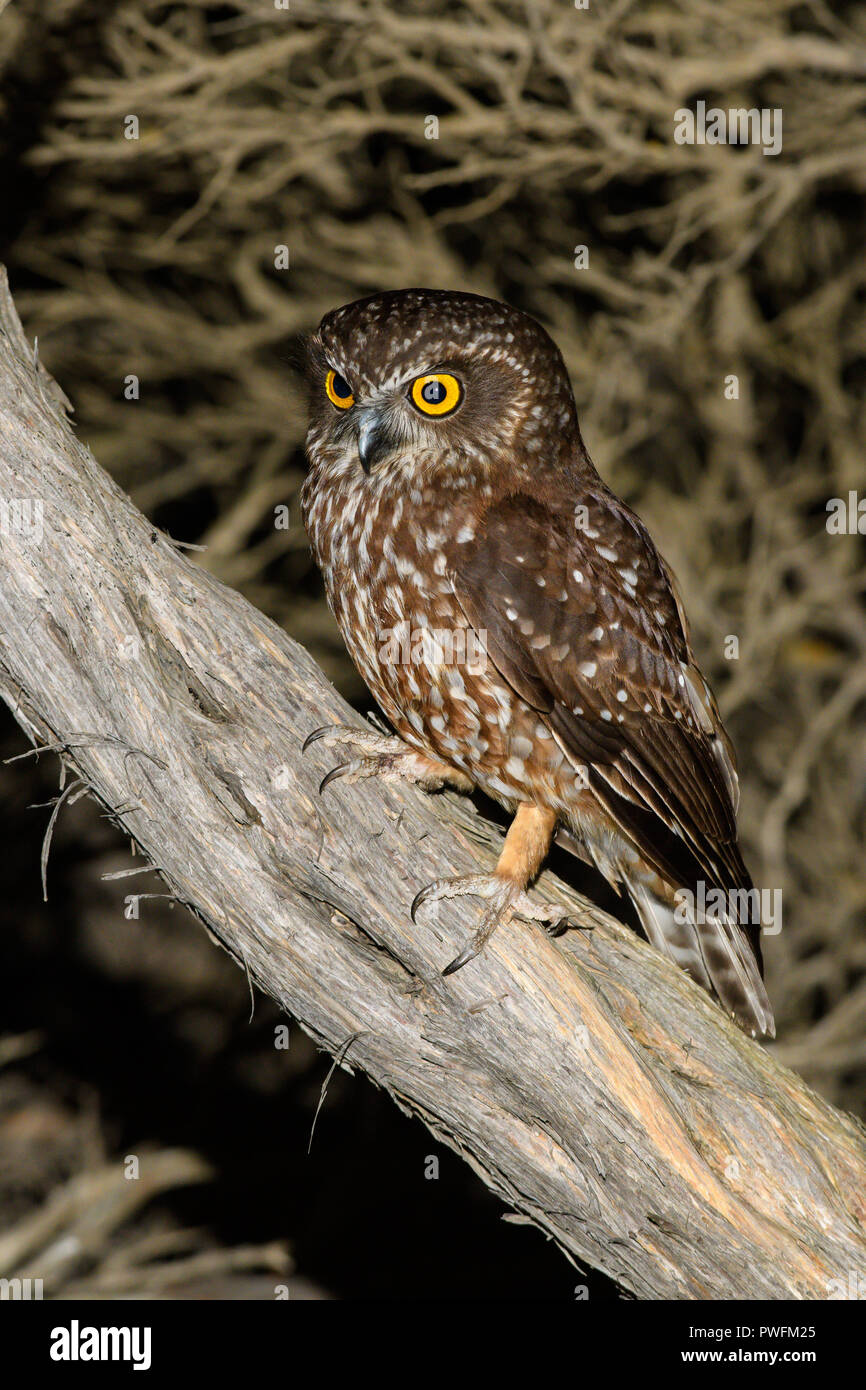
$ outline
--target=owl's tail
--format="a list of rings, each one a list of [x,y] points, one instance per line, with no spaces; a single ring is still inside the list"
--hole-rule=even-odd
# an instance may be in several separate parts
[[[732,911],[699,912],[675,900],[665,900],[639,880],[631,879],[626,885],[640,918],[648,939],[709,992],[717,997],[724,1008],[734,1015],[740,1026],[754,1037],[775,1037],[774,1015],[763,982],[758,958],[743,928]]]

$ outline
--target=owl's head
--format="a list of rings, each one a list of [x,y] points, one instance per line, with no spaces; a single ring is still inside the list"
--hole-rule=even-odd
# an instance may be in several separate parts
[[[400,472],[411,478],[485,473],[507,459],[510,466],[555,466],[571,454],[580,440],[573,394],[560,352],[544,329],[529,316],[502,303],[468,293],[411,289],[374,295],[328,312],[308,345],[307,375],[310,393],[310,423],[306,446],[311,457],[339,458],[343,467],[358,467],[368,474]]]

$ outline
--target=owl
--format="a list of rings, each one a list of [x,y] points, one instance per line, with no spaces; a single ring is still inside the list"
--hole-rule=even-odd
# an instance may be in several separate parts
[[[432,788],[482,789],[513,815],[496,868],[488,874],[438,880],[417,894],[411,913],[438,899],[474,894],[483,902],[478,930],[445,974],[476,956],[497,925],[515,916],[559,928],[564,912],[526,893],[555,839],[597,867],[610,883],[629,894],[649,940],[696,980],[753,1036],[774,1035],[772,1010],[763,983],[756,897],[736,839],[738,786],[733,755],[712,694],[696,663],[675,581],[641,521],[601,480],[584,446],[569,378],[560,352],[540,323],[504,303],[466,293],[411,289],[375,295],[328,312],[307,345],[309,471],[301,494],[304,521],[332,610],[357,668],[396,732],[394,737],[342,727],[315,730],[304,746],[320,739],[347,751],[321,785],[376,775]]]

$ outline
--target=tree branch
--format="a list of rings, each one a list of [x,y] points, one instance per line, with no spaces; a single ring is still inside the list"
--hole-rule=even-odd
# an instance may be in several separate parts
[[[595,1266],[642,1298],[828,1298],[866,1263],[866,1154],[862,1130],[731,1025],[701,991],[656,952],[546,872],[540,886],[595,929],[550,940],[534,925],[500,927],[482,957],[448,980],[439,974],[473,928],[473,907],[451,901],[415,928],[407,910],[416,890],[432,878],[491,866],[498,834],[459,798],[370,783],[316,793],[334,754],[318,745],[301,755],[304,735],[325,722],[359,722],[301,646],[158,534],[77,440],[65,417],[65,399],[24,339],[3,275],[0,285],[0,692],[35,745],[49,745],[158,867],[173,896],[188,906],[260,986],[346,1067],[358,1067],[462,1156],[496,1193],[550,1235],[570,1256]]]

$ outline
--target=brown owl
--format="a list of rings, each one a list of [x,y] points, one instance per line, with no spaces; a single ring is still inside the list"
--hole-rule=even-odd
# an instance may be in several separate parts
[[[505,304],[466,293],[411,289],[373,296],[327,313],[308,345],[311,415],[307,441],[310,469],[302,494],[303,516],[333,611],[355,664],[400,737],[339,728],[314,731],[309,739],[348,747],[349,759],[324,779],[405,778],[426,787],[481,788],[515,815],[493,874],[438,881],[420,892],[411,911],[437,898],[471,894],[485,899],[485,913],[472,942],[445,971],[454,971],[477,953],[497,924],[513,915],[558,925],[562,909],[536,903],[525,893],[556,837],[630,894],[649,939],[709,991],[753,1035],[774,1035],[773,1014],[762,982],[759,923],[750,908],[756,897],[736,839],[737,780],[732,752],[711,693],[696,664],[673,578],[640,520],[602,482],[583,445],[572,391],[561,353],[539,323]]]

